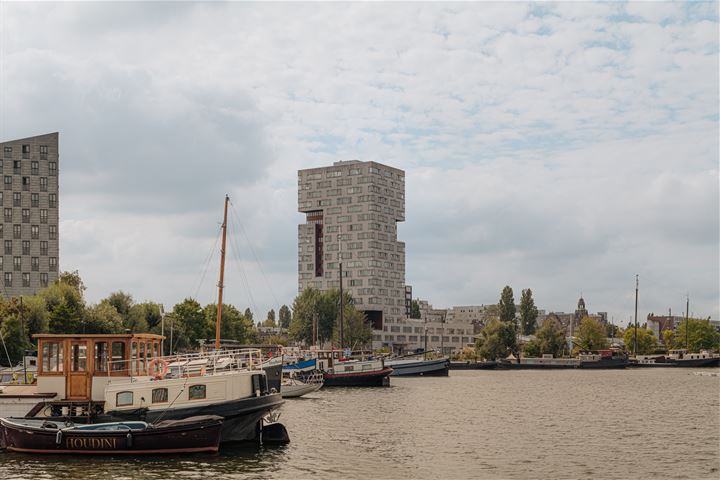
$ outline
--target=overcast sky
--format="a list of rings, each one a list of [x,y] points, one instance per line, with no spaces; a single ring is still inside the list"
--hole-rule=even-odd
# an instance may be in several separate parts
[[[640,275],[640,315],[683,311],[688,292],[693,314],[717,319],[720,312],[719,255],[718,3],[669,3],[253,4],[131,3],[20,4],[0,2],[0,141],[60,131],[61,269],[81,271],[92,303],[121,288],[137,299],[164,302],[168,308],[190,295],[212,303],[218,270],[216,242],[225,192],[232,198],[226,301],[254,311],[256,319],[283,303],[291,304],[297,290],[297,183],[297,170],[349,159],[378,161],[406,170],[406,222],[399,227],[399,239],[407,243],[407,280],[416,295],[439,307],[497,302],[503,285],[532,289],[539,308],[572,312],[582,291],[591,312],[604,311],[623,324],[633,313],[635,273]]]

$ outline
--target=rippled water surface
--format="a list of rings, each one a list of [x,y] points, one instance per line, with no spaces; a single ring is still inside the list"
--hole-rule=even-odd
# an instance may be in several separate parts
[[[286,447],[267,448],[251,446],[224,448],[219,454],[128,459],[112,458],[33,457],[19,454],[0,454],[0,479],[27,479],[60,478],[117,480],[135,478],[393,478],[600,478],[604,479],[665,478],[720,478],[720,377],[698,376],[685,369],[645,369],[616,371],[452,371],[448,378],[393,378],[389,389],[324,389],[308,397],[288,400],[282,408],[281,421],[288,427],[292,442]]]

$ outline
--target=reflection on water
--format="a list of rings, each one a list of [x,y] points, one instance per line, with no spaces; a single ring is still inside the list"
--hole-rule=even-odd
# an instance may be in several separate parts
[[[0,479],[78,478],[112,480],[147,478],[167,479],[181,474],[183,478],[478,478],[718,478],[720,474],[720,378],[696,376],[679,368],[617,371],[453,371],[448,378],[392,378],[392,387],[377,389],[325,389],[300,399],[288,400],[282,408],[281,421],[289,428],[291,445],[267,448],[251,445],[224,447],[220,453],[140,458],[109,457],[93,458],[0,454]]]

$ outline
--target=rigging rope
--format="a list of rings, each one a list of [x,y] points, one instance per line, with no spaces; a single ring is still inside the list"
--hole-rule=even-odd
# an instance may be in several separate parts
[[[276,306],[279,306],[280,304],[270,283],[267,277],[257,254],[256,253],[242,224],[239,220],[239,215],[235,212],[234,205],[230,201],[231,209],[231,213],[236,222],[239,226],[241,232],[246,241],[253,256],[257,264],[262,275],[266,285],[272,296]]]
[[[195,290],[195,294],[193,298],[197,300],[198,298],[199,292],[202,286],[208,270],[211,261],[217,247],[220,235],[223,229],[219,228],[214,244],[210,253],[204,262],[205,264],[201,273],[200,279]]]

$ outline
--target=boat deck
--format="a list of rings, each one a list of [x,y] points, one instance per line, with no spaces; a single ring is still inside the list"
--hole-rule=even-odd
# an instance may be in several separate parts
[[[37,393],[37,385],[0,385],[0,398],[37,398],[41,399],[46,398],[52,398],[57,395],[53,393]]]

